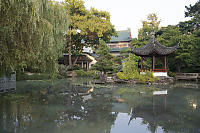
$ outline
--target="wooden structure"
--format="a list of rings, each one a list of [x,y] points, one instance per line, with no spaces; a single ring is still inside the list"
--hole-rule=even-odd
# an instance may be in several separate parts
[[[82,53],[81,55],[76,56],[72,55],[72,61],[73,63],[76,59],[77,60],[75,65],[77,65],[77,66],[86,70],[90,69],[91,65],[95,64],[97,62],[94,57],[86,53]],[[68,56],[69,58],[68,54],[64,54],[64,56],[60,58],[59,57],[58,63],[60,64],[69,65],[69,61],[68,58],[69,60]]]
[[[0,93],[3,93],[16,90],[16,74],[11,74],[11,76],[7,77],[8,76],[4,76],[0,77]]]
[[[175,78],[176,76],[176,80],[196,80],[200,79],[200,73],[176,73]]]
[[[152,69],[151,69],[155,74],[155,76],[162,76],[167,76],[167,73],[168,69],[167,71],[166,57],[174,52],[178,47],[178,45],[177,45],[173,47],[167,47],[162,45],[158,42],[157,41],[155,38],[155,33],[152,33],[150,41],[144,46],[140,48],[135,48],[131,47],[132,51],[132,53],[134,53],[136,55],[141,57],[141,66],[140,71],[142,71],[144,70],[143,63],[144,57],[148,57],[152,58]],[[163,60],[163,69],[156,69],[155,66],[156,57],[161,57]],[[160,75],[159,74],[159,73],[163,73]]]
[[[116,36],[112,36],[111,40],[107,45],[109,46],[110,50],[110,52],[111,54],[116,56],[120,55],[120,51],[127,50],[129,47],[130,49],[130,43],[132,39],[131,37],[131,33],[130,29],[126,30],[117,31],[117,38]]]

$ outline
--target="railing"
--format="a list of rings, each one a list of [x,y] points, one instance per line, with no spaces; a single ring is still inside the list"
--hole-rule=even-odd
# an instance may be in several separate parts
[[[140,72],[150,71],[155,72],[168,72],[168,70],[166,69],[140,69]]]
[[[16,90],[16,74],[11,74],[11,76],[7,77],[6,76],[0,77],[0,93],[8,92],[8,91],[12,90]]]
[[[176,73],[176,80],[183,79],[198,79],[199,74],[197,73]]]
[[[152,69],[153,72],[168,72],[168,70],[166,69]]]

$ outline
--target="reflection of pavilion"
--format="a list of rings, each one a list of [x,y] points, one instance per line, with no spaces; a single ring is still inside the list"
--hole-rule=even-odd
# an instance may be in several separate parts
[[[140,48],[133,48],[132,46],[132,52],[136,55],[141,57],[141,66],[140,71],[143,72],[144,70],[143,65],[143,61],[145,57],[149,57],[152,58],[152,69],[154,76],[167,76],[167,72],[166,57],[167,56],[173,53],[177,49],[178,45],[173,47],[167,47],[162,45],[158,42],[157,41],[155,38],[155,33],[152,33],[152,35],[150,41],[144,46]],[[156,69],[155,66],[155,57],[159,57],[163,59],[163,69]]]
[[[162,90],[164,91],[154,91],[153,94],[153,101],[152,99],[153,107],[153,111],[154,113],[155,103],[155,97],[160,96],[164,97],[164,107],[166,110],[166,100],[167,94],[167,90]]]
[[[176,89],[167,96],[167,103],[166,105],[165,99],[165,95],[150,97],[144,101],[144,103],[132,108],[131,116],[129,122],[127,123],[131,123],[136,118],[142,118],[144,123],[144,124],[148,126],[149,131],[153,132],[153,133],[161,127],[162,128],[164,132],[181,132],[188,133],[192,132],[195,133],[199,133],[199,110],[195,108],[191,105],[192,107],[188,104],[188,100],[191,101],[189,100],[191,97],[193,102],[194,94],[190,92],[192,91],[187,90],[185,91]],[[152,102],[145,104],[146,102],[151,100],[152,98]],[[197,95],[199,95],[199,92],[197,92]]]
[[[173,119],[173,117],[168,115],[166,115],[166,103],[167,91],[155,91],[153,92],[152,101],[152,105],[143,106],[141,105],[138,106],[133,108],[131,114],[132,114],[128,123],[129,125],[133,119],[139,118],[143,118],[144,123],[148,124],[148,129],[153,133],[155,133],[158,127],[161,120],[163,121],[167,121]],[[163,103],[164,101],[164,105],[163,107]]]
[[[141,101],[141,103],[136,105],[136,106],[131,107],[129,104],[121,102],[116,102],[112,103],[113,107],[112,108],[112,112],[116,112],[130,114],[130,120],[126,123],[130,126],[132,125],[129,125],[133,119],[142,118],[143,121],[150,131],[154,133],[159,125],[160,121],[162,120],[167,121],[173,119],[173,118],[171,115],[170,117],[166,115],[166,91],[156,91],[152,94],[155,94],[147,97],[146,96],[147,100],[142,94],[135,95],[135,97],[141,97],[141,99],[139,98],[139,99],[137,98],[137,100],[141,100]],[[136,100],[135,102],[137,102]]]

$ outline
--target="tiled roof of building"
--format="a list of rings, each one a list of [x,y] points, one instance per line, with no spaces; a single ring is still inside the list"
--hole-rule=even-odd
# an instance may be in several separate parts
[[[116,42],[128,42],[132,40],[131,37],[131,31],[129,30],[125,30],[121,31],[117,31],[117,35],[119,35],[117,37],[113,36],[112,35],[111,43]]]
[[[129,47],[125,47],[121,48],[110,48],[110,52],[112,53],[113,52],[119,52],[123,50],[127,50],[128,48]]]
[[[144,46],[140,48],[135,48],[131,47],[132,50],[131,51],[135,54],[139,56],[146,56],[159,55],[161,56],[168,55],[174,52],[178,47],[178,45],[177,45],[173,47],[167,47],[162,45],[158,42],[157,41],[155,38],[155,36],[153,33],[152,36],[149,42]]]

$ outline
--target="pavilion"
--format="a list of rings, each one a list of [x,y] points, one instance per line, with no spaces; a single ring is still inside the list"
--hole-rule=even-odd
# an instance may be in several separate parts
[[[168,47],[164,46],[158,42],[155,38],[155,33],[152,33],[151,36],[151,38],[148,43],[144,46],[140,48],[135,48],[131,47],[131,51],[136,55],[141,57],[141,65],[140,72],[144,72],[143,63],[144,57],[148,57],[152,58],[152,71],[154,76],[167,76],[167,71],[168,73],[166,62],[166,57],[174,52],[175,52],[178,47],[178,45],[172,47]],[[163,62],[163,69],[156,69],[155,66],[155,57],[158,57],[162,58]]]

